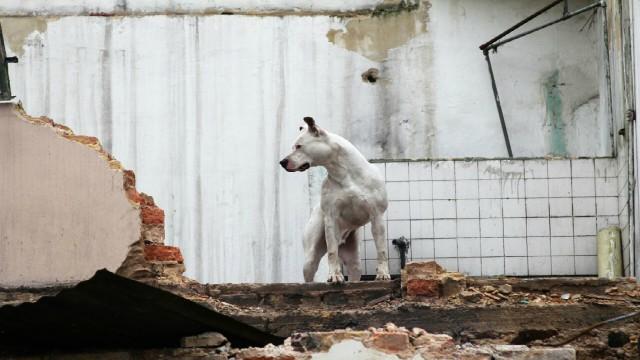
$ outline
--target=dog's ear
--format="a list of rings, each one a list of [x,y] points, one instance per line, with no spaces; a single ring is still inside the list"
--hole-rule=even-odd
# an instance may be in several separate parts
[[[324,134],[324,131],[318,127],[315,123],[315,120],[311,117],[304,117],[304,121],[308,126],[309,131],[315,136],[320,136],[318,135]]]

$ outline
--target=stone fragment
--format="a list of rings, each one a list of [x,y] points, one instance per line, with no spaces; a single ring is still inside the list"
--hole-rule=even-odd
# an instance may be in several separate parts
[[[480,300],[481,296],[482,295],[476,292],[470,291],[465,290],[460,293],[460,295],[463,299],[467,301],[476,302]]]
[[[370,339],[366,343],[372,347],[381,351],[388,353],[398,353],[406,351],[410,348],[410,344],[408,334],[404,332],[396,331],[389,332],[389,331],[374,333]]]
[[[208,332],[193,336],[185,337],[181,339],[181,346],[185,348],[204,347],[218,347],[224,345],[227,341],[226,337],[219,333],[215,332]]]
[[[507,295],[511,293],[512,291],[512,286],[509,284],[503,284],[498,287],[498,291],[502,294]]]
[[[495,287],[494,287],[490,285],[486,285],[481,287],[481,291],[484,292],[492,293],[496,291]]]
[[[571,294],[567,293],[561,295],[561,299],[567,301],[565,300],[569,300],[571,298]]]
[[[404,270],[408,276],[415,275],[437,275],[445,272],[444,268],[441,267],[437,262],[433,261],[426,262],[411,262],[407,263]]]
[[[441,280],[442,284],[441,291],[442,289],[442,296],[445,297],[455,296],[465,289],[466,285],[466,280],[463,274],[455,273],[448,273],[443,276]]]

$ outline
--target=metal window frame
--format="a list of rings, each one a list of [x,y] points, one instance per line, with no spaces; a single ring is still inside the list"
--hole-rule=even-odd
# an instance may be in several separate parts
[[[499,47],[506,44],[546,28],[553,25],[567,20],[588,11],[606,7],[604,0],[600,0],[596,2],[574,11],[569,11],[569,0],[556,0],[541,9],[479,46],[486,59],[491,80],[493,93],[509,158],[513,158],[513,154],[503,111],[492,65],[490,57],[490,51],[496,52]],[[563,13],[562,17],[518,34],[505,38],[508,35],[542,14],[553,8],[563,2]]]

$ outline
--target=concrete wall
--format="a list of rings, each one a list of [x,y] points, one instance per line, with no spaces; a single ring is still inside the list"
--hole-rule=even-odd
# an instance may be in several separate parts
[[[0,4],[0,14],[10,53],[19,55],[21,63],[10,66],[14,90],[30,114],[46,114],[82,132],[97,135],[114,154],[137,173],[140,185],[152,193],[167,212],[167,240],[183,249],[189,275],[203,281],[292,281],[301,279],[301,233],[314,198],[307,189],[319,180],[316,175],[284,174],[276,162],[288,150],[302,116],[313,115],[320,124],[351,139],[368,158],[501,157],[506,155],[484,58],[477,46],[542,6],[548,1],[439,0],[424,3],[415,11],[379,12],[378,16],[358,15],[380,6],[380,1],[357,1],[346,6],[334,1],[312,6],[302,1],[241,2],[217,1],[206,7],[193,3],[177,6],[162,2],[45,2],[8,1]],[[600,20],[580,31],[590,16],[586,14],[504,47],[492,55],[515,156],[611,156],[611,138],[605,98],[602,94]],[[380,78],[374,84],[363,81],[361,74],[372,67],[380,70]],[[538,19],[538,23],[558,17],[560,8]],[[240,15],[214,15],[231,9]],[[571,2],[576,8],[590,1]]]
[[[613,125],[618,166],[618,216],[621,233],[625,274],[630,275],[636,274],[635,266],[636,258],[634,247],[635,225],[633,220],[634,214],[634,166],[635,156],[634,152],[635,124],[628,116],[628,111],[635,108],[635,95],[634,89],[636,81],[634,73],[633,65],[631,22],[631,1],[625,0],[613,0],[608,2],[606,12],[608,41],[607,46],[609,53],[609,64],[611,103],[611,117]]]
[[[117,169],[117,164],[105,158],[90,138],[75,137],[65,129],[53,126],[44,120],[25,117],[9,103],[1,103],[0,108],[0,214],[0,287],[33,286],[79,281],[89,278],[97,270],[103,268],[115,271],[125,259],[131,244],[141,239],[140,210],[129,201],[123,187],[123,172]]]

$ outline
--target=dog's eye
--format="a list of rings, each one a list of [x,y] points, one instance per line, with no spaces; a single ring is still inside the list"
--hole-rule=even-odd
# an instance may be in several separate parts
[[[302,146],[303,145],[295,145],[295,149],[300,149]]]
[[[302,131],[303,129],[302,125],[301,127],[300,125],[299,130]]]

